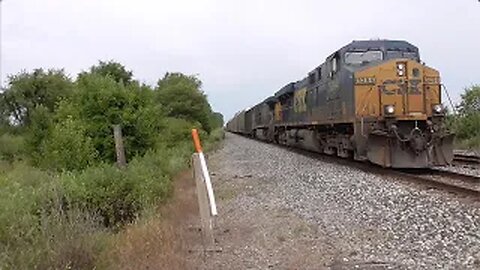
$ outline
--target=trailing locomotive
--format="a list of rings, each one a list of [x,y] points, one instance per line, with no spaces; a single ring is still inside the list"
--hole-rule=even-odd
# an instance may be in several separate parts
[[[328,56],[325,62],[314,69],[303,79],[286,85],[269,98],[249,109],[237,113],[227,124],[227,130],[267,141],[347,158],[352,157],[358,160],[366,160],[384,167],[403,168],[422,168],[450,164],[453,158],[453,134],[446,128],[441,96],[440,72],[421,63],[418,48],[406,41],[390,40],[369,40],[367,41],[354,41]]]

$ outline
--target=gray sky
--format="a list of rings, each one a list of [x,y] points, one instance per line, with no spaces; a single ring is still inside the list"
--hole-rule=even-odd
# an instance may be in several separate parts
[[[442,72],[442,79],[456,101],[464,87],[480,81],[478,66],[480,59],[480,3],[476,0],[407,0],[399,1],[351,0],[323,1],[245,0],[241,1],[213,0],[137,1],[115,0],[2,0],[2,75],[16,73],[22,69],[30,70],[37,67],[52,68],[64,68],[72,76],[101,60],[113,59],[119,61],[133,71],[137,79],[153,85],[166,71],[179,71],[190,74],[199,74],[214,109],[220,111],[228,118],[236,111],[255,104],[276,91],[286,83],[302,78],[309,70],[324,61],[325,57],[337,49],[355,39],[386,38],[407,40],[419,47],[423,61]]]

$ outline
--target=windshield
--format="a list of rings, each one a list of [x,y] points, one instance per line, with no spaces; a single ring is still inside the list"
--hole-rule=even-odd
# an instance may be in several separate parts
[[[406,58],[410,59],[415,60],[418,58],[417,55],[417,53],[413,52],[406,52],[391,50],[387,50],[387,59],[402,58]]]
[[[357,52],[346,52],[345,55],[345,63],[348,64],[361,64],[370,62],[375,61],[380,61],[383,59],[383,55],[382,51],[376,50],[375,51]]]

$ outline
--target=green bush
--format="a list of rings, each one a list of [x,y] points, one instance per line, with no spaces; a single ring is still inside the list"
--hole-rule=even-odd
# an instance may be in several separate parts
[[[46,141],[45,144],[44,159],[40,162],[47,168],[59,170],[79,170],[95,164],[97,156],[97,152],[90,137],[86,136],[86,129],[84,124],[78,120],[76,121],[71,118],[68,118],[63,121],[56,124],[53,129],[51,134]]]
[[[44,213],[50,212],[57,197],[56,190],[58,190],[53,178],[46,173],[34,168],[29,167],[22,163],[17,163],[12,170],[0,176],[0,269],[8,268],[13,269],[33,269],[45,257],[47,252],[43,245],[47,243],[41,236],[42,230],[41,218]]]
[[[190,157],[194,150],[193,144],[190,139],[185,141],[179,141],[175,147],[161,147],[153,151],[148,152],[143,158],[137,160],[143,162],[150,163],[152,167],[156,167],[161,169],[163,171],[170,177],[172,177],[178,173],[183,169],[189,164]]]
[[[480,136],[480,112],[476,113],[473,113],[468,115],[460,116],[457,120],[456,126],[457,136],[462,139],[466,139],[471,138],[476,136]]]
[[[46,173],[34,168],[29,167],[22,163],[17,163],[12,170],[0,176],[0,241],[4,243],[16,243],[15,239],[28,238],[34,233],[35,224],[37,219],[35,215],[39,213],[47,207],[49,198],[53,198],[55,187],[52,177]]]
[[[116,124],[121,124],[127,158],[130,159],[137,155],[142,155],[149,149],[154,147],[158,134],[161,130],[161,124],[162,112],[160,106],[153,103],[153,92],[148,88],[132,83],[127,86],[116,82],[111,77],[105,77],[95,74],[83,74],[76,83],[76,92],[71,101],[65,102],[60,105],[57,114],[58,122],[70,118],[84,123],[86,135],[91,138],[98,155],[100,161],[111,162],[115,161],[115,153],[112,126]]]
[[[195,124],[183,119],[168,117],[162,120],[163,130],[159,135],[157,141],[157,147],[174,147],[182,142],[191,141],[191,130],[194,128],[198,128],[201,124]]]
[[[459,114],[453,119],[451,124],[456,134],[457,138],[457,142],[461,147],[474,148],[480,148],[480,86],[476,85],[465,89],[465,93],[461,95],[462,100],[458,108]]]
[[[463,138],[456,138],[455,142],[455,146],[458,148],[463,149],[473,149],[479,151],[480,151],[480,136],[475,136],[477,137]]]
[[[218,128],[214,130],[209,137],[209,140],[212,142],[218,142],[224,139],[225,137],[225,133],[223,129],[224,128]]]
[[[46,140],[50,137],[53,127],[53,113],[49,112],[47,108],[41,105],[36,107],[32,110],[31,119],[31,123],[27,130],[27,132],[25,135],[25,147],[33,165],[38,166],[44,160],[45,148],[45,144]]]
[[[14,162],[14,161],[22,158],[24,154],[24,138],[21,136],[17,136],[8,134],[4,134],[0,136],[0,155],[1,159],[6,161],[10,163]]]
[[[84,209],[94,215],[99,215],[102,219],[103,224],[108,227],[112,227],[122,222],[127,222],[132,221],[136,218],[136,214],[141,207],[141,203],[136,200],[136,184],[131,179],[125,177],[126,173],[111,165],[103,165],[89,168],[80,173],[66,173],[61,177],[63,185],[65,189],[68,205],[75,208]]]
[[[88,211],[93,215],[98,215],[102,218],[103,224],[107,227],[117,227],[125,223],[131,222],[136,219],[143,209],[157,201],[165,199],[169,196],[172,186],[168,176],[154,160],[147,160],[143,157],[143,161],[139,161],[135,159],[130,163],[127,169],[122,170],[112,165],[105,164],[97,167],[90,167],[80,173],[66,173],[62,176],[62,180],[65,190],[68,203],[74,207]]]

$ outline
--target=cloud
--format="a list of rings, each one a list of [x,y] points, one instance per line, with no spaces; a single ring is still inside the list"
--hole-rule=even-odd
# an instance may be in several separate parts
[[[204,88],[215,109],[224,113],[228,119],[236,111],[252,105],[275,92],[286,83],[300,79],[337,49],[355,39],[386,38],[405,39],[418,46],[425,62],[441,71],[443,80],[457,101],[462,88],[480,80],[477,70],[477,61],[480,57],[480,40],[476,34],[480,28],[479,5],[478,1],[413,1],[347,0],[337,1],[305,1],[267,0],[223,1],[217,0],[195,1],[179,0],[173,1],[79,0],[3,0],[3,39],[2,66],[4,75],[38,67],[63,67],[73,75],[102,59],[114,59],[121,62],[134,71],[136,78],[153,85],[166,71],[180,71],[191,74],[198,74],[204,83]]]

